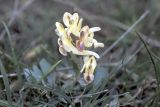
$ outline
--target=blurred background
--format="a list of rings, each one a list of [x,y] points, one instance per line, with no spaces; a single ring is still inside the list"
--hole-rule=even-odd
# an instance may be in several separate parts
[[[105,103],[98,102],[100,98],[95,98],[96,100],[83,100],[78,99],[79,103],[81,100],[86,107],[101,106],[107,107],[107,103],[112,107],[109,102],[115,103],[117,100],[119,106],[134,107],[143,106],[145,105],[151,107],[152,104],[159,104],[157,98],[160,92],[157,92],[157,84],[160,77],[159,72],[157,67],[157,75],[154,66],[158,67],[159,62],[160,44],[160,1],[158,0],[0,0],[0,57],[8,74],[16,73],[17,67],[11,60],[12,58],[11,47],[15,49],[17,59],[20,63],[20,68],[23,73],[23,68],[31,68],[34,64],[38,64],[41,59],[43,58],[52,64],[62,59],[60,66],[56,69],[71,69],[74,71],[78,72],[82,65],[78,63],[81,59],[70,55],[66,57],[62,56],[58,51],[57,36],[55,33],[55,21],[62,22],[63,14],[67,12],[73,13],[77,12],[84,20],[83,25],[88,25],[91,27],[101,27],[101,32],[96,32],[95,37],[97,40],[104,43],[106,47],[94,50],[102,57],[98,60],[97,72],[105,71],[100,74],[96,73],[95,84],[97,84],[97,81],[102,81],[100,78],[107,80],[100,86],[93,85],[86,89],[91,90],[94,86],[100,88],[90,91],[95,93],[105,89],[112,90],[109,94],[109,92],[104,96],[100,95]],[[71,84],[69,80],[69,86],[72,84],[71,95],[76,95],[75,90],[80,93],[85,91],[77,88],[77,83]],[[137,35],[134,31],[137,31],[145,42],[151,53],[150,57],[141,39]],[[115,97],[106,99],[106,96],[115,95],[122,96],[120,95],[127,92],[130,92],[116,100]],[[8,28],[11,41],[8,38],[8,33],[5,27],[5,24]],[[3,81],[1,81],[0,90],[4,89]],[[11,79],[16,80],[16,75],[15,77],[11,77]],[[110,81],[105,79],[111,76]],[[151,59],[152,55],[155,64]],[[60,105],[57,102],[55,106]],[[129,97],[130,101],[126,101]],[[11,86],[14,83],[10,82]],[[89,90],[84,92],[89,93]],[[97,101],[94,104],[93,101]],[[154,101],[156,98],[156,103]]]

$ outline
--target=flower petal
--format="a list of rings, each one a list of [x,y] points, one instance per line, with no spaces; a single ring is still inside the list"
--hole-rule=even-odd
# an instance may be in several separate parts
[[[97,64],[96,60],[94,56],[91,56],[87,62],[86,65],[85,73],[93,74],[95,69],[97,65]]]
[[[94,80],[94,75],[92,74],[84,73],[83,75],[84,77],[84,79],[88,85],[89,84]]]
[[[77,30],[79,33],[82,27],[82,25],[83,19],[81,18],[78,23],[77,28]]]
[[[63,48],[68,52],[72,52],[73,54],[80,55],[91,55],[97,57],[95,58],[100,58],[100,56],[96,53],[92,51],[86,50],[79,51],[75,46],[73,46],[72,42],[71,44],[72,41],[68,39],[66,38],[68,37],[63,36],[62,38]]]
[[[102,43],[95,43],[94,46],[95,48],[100,47],[104,47],[104,44]]]
[[[72,53],[78,55],[90,55],[94,56],[98,59],[101,57],[96,53],[92,51],[86,50],[84,50],[81,52],[77,50],[73,50]]]
[[[57,30],[61,37],[65,32],[66,34],[66,32],[62,24],[58,22],[55,23],[57,24],[55,24],[57,28]]]
[[[64,45],[63,44],[60,38],[58,38],[58,45],[60,46]]]
[[[76,24],[77,22],[78,24],[79,17],[78,13],[74,13],[72,17],[72,18]]]
[[[92,46],[94,44],[92,43],[87,41],[86,43],[85,41],[85,47],[89,47],[88,48]]]
[[[97,65],[97,64],[96,60],[94,56],[93,55],[90,59],[91,67],[92,67],[92,71],[89,73],[94,73],[95,69]]]
[[[63,22],[67,28],[68,27],[69,27],[72,15],[68,12],[65,12],[63,18]]]
[[[104,44],[103,43],[97,42],[97,40],[96,39],[92,39],[93,45],[94,43],[94,48],[100,47],[104,47]]]
[[[85,26],[83,27],[82,27],[81,31],[83,31],[87,34],[89,34],[89,26]]]
[[[63,47],[64,46],[60,46],[59,49],[59,51],[62,55],[67,56],[67,52],[66,51]]]
[[[96,60],[94,56],[90,56],[89,59],[87,56],[84,60],[84,61],[88,60],[89,61],[85,62],[84,66],[85,64],[85,67],[84,79],[88,84],[91,83],[94,79],[94,72],[97,65],[97,64]]]
[[[55,30],[56,34],[60,37],[61,36],[58,30],[56,28]]]
[[[88,30],[91,32],[96,32],[101,30],[101,28],[99,27],[93,27]]]
[[[76,46],[79,51],[85,50],[84,49],[84,45],[83,41],[77,40],[76,42]]]

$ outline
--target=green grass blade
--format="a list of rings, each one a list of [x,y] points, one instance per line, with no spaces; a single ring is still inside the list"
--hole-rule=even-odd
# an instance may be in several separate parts
[[[6,71],[2,63],[1,58],[0,60],[0,69],[1,73],[3,76],[3,81],[5,86],[7,97],[8,102],[10,105],[11,106],[12,105],[11,92],[9,82]]]
[[[15,53],[15,49],[14,49],[11,37],[11,35],[7,26],[5,23],[6,22],[2,22],[5,29],[7,33],[10,45],[13,59],[14,60],[14,64],[17,65],[17,58]]]
[[[17,67],[17,72],[19,81],[22,81],[22,77],[21,74],[18,60],[16,54],[15,49],[14,49],[11,37],[11,35],[7,26],[5,23],[6,22],[2,22],[5,29],[7,33],[10,44],[12,54],[13,60],[15,67]]]
[[[148,47],[147,46],[147,45],[141,36],[137,31],[136,33],[140,39],[143,43],[146,49],[148,54],[149,54],[149,56],[154,68],[155,74],[157,81],[157,88],[159,89],[160,78],[158,77],[159,75],[159,73],[157,69],[156,64],[154,60]]]
[[[13,64],[14,62],[11,56],[6,53],[4,53],[1,49],[0,51],[0,55],[4,55],[8,60],[10,60]]]
[[[149,55],[151,62],[152,62],[155,73],[155,74],[157,81],[157,90],[155,91],[159,92],[160,88],[159,86],[160,82],[160,77],[159,79],[160,71],[159,73],[157,66],[156,68],[156,64],[149,49],[147,46],[147,45],[141,36],[137,31],[136,33],[140,39],[143,43],[147,51],[147,52]],[[160,94],[155,94],[155,97],[151,100],[153,100],[153,102],[152,106],[157,107],[159,107],[157,103],[158,103],[160,98],[159,97]]]

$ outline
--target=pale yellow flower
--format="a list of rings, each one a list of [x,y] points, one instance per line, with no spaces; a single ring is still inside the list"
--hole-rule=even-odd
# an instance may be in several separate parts
[[[93,44],[94,48],[100,47],[104,47],[104,44],[102,43],[97,42],[96,38],[95,40],[94,37],[94,32],[101,30],[100,27],[96,27],[90,28],[88,26],[85,26],[81,29],[79,37],[79,40],[76,41],[76,47],[80,50],[82,50],[86,47],[91,47]]]
[[[94,79],[94,72],[97,65],[97,64],[96,60],[94,56],[85,56],[84,59],[84,64],[80,72],[84,72],[83,76],[84,74],[84,79],[88,84],[92,82]]]
[[[80,19],[78,13],[74,13],[73,15],[67,12],[65,12],[63,18],[63,22],[64,24],[67,28],[67,32],[70,36],[70,33],[75,34],[73,35],[78,36],[81,28],[82,27],[82,23],[83,19],[81,17]]]
[[[56,28],[57,26],[56,33],[57,33],[59,37],[58,42],[59,46],[59,50],[62,55],[66,56],[68,54],[65,52],[72,52],[73,54],[80,55],[92,55],[96,57],[97,58],[99,58],[99,55],[96,53],[92,51],[86,50],[79,51],[74,45],[72,40],[71,36],[67,34],[67,32],[61,23],[57,22],[56,23]]]
[[[101,30],[101,28],[99,27],[95,27],[89,28],[89,26],[86,26],[82,27],[82,25],[83,19],[79,17],[78,13],[71,14],[67,12],[65,12],[63,16],[63,21],[64,25],[58,22],[55,23],[56,27],[56,29],[55,31],[59,37],[58,39],[59,51],[62,55],[67,56],[68,51],[69,52],[74,54],[83,56],[84,60],[84,64],[80,72],[84,72],[83,77],[84,75],[84,79],[88,84],[91,83],[94,79],[94,72],[97,65],[96,59],[94,58],[99,58],[100,56],[96,53],[92,51],[86,49],[93,46],[95,48],[100,47],[104,47],[104,44],[97,41],[94,37],[94,33]],[[76,37],[73,37],[74,36]]]
[[[62,55],[67,56],[67,51],[63,48],[63,44],[60,38],[58,38],[59,50],[59,51]]]

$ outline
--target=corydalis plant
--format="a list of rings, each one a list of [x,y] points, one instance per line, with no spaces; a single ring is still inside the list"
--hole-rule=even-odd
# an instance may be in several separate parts
[[[79,18],[79,17],[78,13],[74,13],[73,15],[67,12],[65,12],[63,18],[63,24],[59,22],[57,22],[55,23],[56,27],[56,30],[55,31],[59,37],[58,39],[59,51],[62,55],[67,56],[68,51],[69,52],[73,54],[83,56],[84,62],[84,64],[80,72],[84,72],[84,79],[88,84],[92,82],[94,79],[94,72],[97,64],[95,58],[99,58],[100,57],[97,53],[90,50],[87,48],[92,47],[96,48],[99,47],[104,47],[104,44],[102,43],[97,42],[97,41],[94,37],[94,32],[100,31],[101,30],[100,27],[96,27],[88,28],[90,27],[86,25],[82,27],[83,18]],[[74,36],[77,38],[74,42],[73,40],[73,36]],[[74,35],[72,36],[70,35]]]

